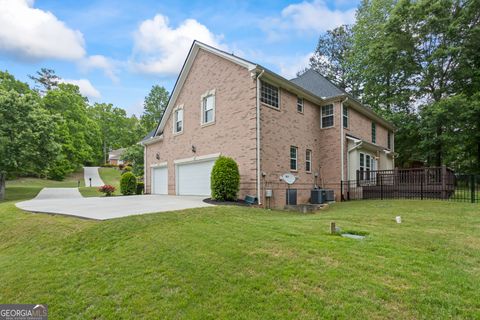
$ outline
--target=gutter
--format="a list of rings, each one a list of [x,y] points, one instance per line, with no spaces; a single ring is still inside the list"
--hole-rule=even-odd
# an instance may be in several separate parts
[[[261,141],[260,136],[260,94],[261,96],[260,87],[260,79],[265,72],[264,68],[256,78],[256,135],[256,155],[257,179],[257,193],[258,205],[262,205],[261,188],[261,180],[260,182],[261,176],[260,167],[261,163],[260,159],[261,153],[260,145]]]
[[[344,181],[344,156],[344,139],[345,141],[344,132],[343,117],[344,105],[349,99],[348,95],[341,103],[340,122],[340,133],[341,141],[340,139],[341,145],[341,181]]]

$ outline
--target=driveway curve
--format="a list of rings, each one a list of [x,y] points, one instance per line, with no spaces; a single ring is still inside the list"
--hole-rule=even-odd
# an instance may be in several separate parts
[[[31,200],[16,203],[15,205],[19,208],[26,211],[44,213],[67,215],[83,218],[99,220],[105,220],[135,215],[188,209],[194,208],[213,206],[202,201],[204,197],[196,196],[149,195],[118,196],[110,197],[92,197],[86,198],[74,196],[78,189],[71,188],[76,191],[67,191],[63,190],[53,191],[47,189],[58,189],[56,188],[44,188],[37,197]],[[69,189],[67,188],[57,188],[60,189]]]
[[[84,167],[84,176],[85,186],[90,187],[99,187],[104,185],[104,183],[99,174],[99,167]],[[91,186],[90,183],[90,178],[91,180]]]

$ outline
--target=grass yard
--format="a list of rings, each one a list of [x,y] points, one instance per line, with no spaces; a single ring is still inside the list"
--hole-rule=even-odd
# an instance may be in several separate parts
[[[344,318],[359,319],[479,319],[480,313],[480,205],[434,201],[361,201],[336,204],[319,214],[308,215],[239,207],[216,207],[131,217],[101,222],[58,216],[25,213],[15,208],[12,202],[0,203],[0,302],[5,303],[47,303],[51,319],[134,319],[320,319]],[[331,220],[343,229],[369,233],[367,239],[360,241],[327,234]],[[403,224],[393,222],[396,215],[402,215]]]
[[[59,181],[35,178],[22,178],[11,180],[6,181],[6,200],[11,201],[15,200],[17,201],[30,199],[34,197],[39,193],[41,189],[45,187],[58,188],[77,188],[80,180],[80,187],[84,186],[83,169],[66,177],[64,181]]]
[[[113,185],[116,189],[114,195],[120,195],[120,183],[121,171],[116,168],[101,167],[103,168],[99,168],[99,172],[100,176],[105,184]],[[79,190],[81,194],[85,197],[95,197],[104,196],[104,194],[98,191],[98,187],[81,187]]]

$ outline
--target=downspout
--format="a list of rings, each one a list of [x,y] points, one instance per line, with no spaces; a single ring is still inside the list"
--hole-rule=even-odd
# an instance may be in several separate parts
[[[260,97],[261,94],[260,89],[260,79],[263,74],[266,70],[262,70],[256,78],[256,121],[256,156],[257,178],[257,194],[258,204],[262,206],[261,187],[261,172],[260,167],[261,163],[260,158],[261,154],[260,143]]]
[[[344,103],[348,101],[349,98],[347,97],[341,102],[340,123],[340,135],[341,141],[340,139],[341,145],[341,181],[344,181],[344,139],[344,134],[343,115]]]

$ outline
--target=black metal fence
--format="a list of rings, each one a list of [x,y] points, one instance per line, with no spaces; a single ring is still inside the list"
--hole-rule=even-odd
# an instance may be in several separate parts
[[[343,201],[353,200],[368,199],[436,199],[465,202],[480,203],[480,175],[464,174],[456,174],[449,168],[444,166],[438,167],[407,169],[381,170],[371,171],[357,171],[357,180],[341,181],[341,196]]]

